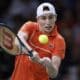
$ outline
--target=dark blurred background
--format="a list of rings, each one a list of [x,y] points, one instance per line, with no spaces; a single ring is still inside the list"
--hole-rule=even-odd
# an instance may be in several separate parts
[[[57,21],[56,24],[58,25],[58,29],[61,34],[62,34],[65,39],[66,43],[66,51],[65,58],[62,62],[61,64],[59,73],[56,79],[54,80],[80,80],[80,0],[0,0],[0,23],[2,22],[7,24],[8,25],[13,29],[14,29],[14,30],[16,34],[18,30],[21,26],[23,24],[27,21],[31,20],[32,21],[36,21],[36,9],[39,4],[45,2],[49,2],[53,4],[53,6],[54,4],[58,15],[57,17]],[[0,48],[0,80],[9,80],[10,77],[12,73],[14,68],[14,64],[15,56],[10,55],[5,52],[5,51]]]

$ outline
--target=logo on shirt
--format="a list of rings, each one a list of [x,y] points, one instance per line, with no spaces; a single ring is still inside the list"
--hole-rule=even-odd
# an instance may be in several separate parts
[[[54,48],[54,45],[53,44],[49,44],[49,48]]]

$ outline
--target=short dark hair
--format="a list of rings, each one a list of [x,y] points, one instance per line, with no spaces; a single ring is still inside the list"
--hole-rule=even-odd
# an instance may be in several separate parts
[[[43,9],[43,11],[48,10],[49,12],[49,7],[48,6],[44,6]]]

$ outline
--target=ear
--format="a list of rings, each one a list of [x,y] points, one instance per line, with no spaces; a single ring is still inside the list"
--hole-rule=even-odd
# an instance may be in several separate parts
[[[39,17],[36,16],[37,23],[39,21]]]
[[[54,20],[56,23],[57,17],[57,15],[56,14]]]
[[[38,20],[38,17],[36,15],[36,20]]]

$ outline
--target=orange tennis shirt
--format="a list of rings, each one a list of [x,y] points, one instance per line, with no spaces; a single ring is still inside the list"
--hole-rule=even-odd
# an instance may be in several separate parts
[[[44,45],[45,44],[40,44],[38,40],[39,35],[43,34],[39,29],[39,24],[32,22],[28,22],[26,23],[21,27],[20,31],[22,31],[26,33],[28,33],[29,37],[28,41],[27,41],[30,46],[40,54],[38,55],[42,58],[44,57],[48,57],[50,58],[55,55],[61,57],[61,59],[64,59],[65,53],[65,43],[64,39],[57,31],[56,25],[54,29],[50,34],[49,36],[48,34],[49,41],[48,43]],[[15,68],[11,78],[11,80],[49,80],[48,73],[47,75],[46,68],[44,66],[38,63],[36,63],[32,61],[31,60],[27,55],[20,55],[16,56],[15,64]]]

